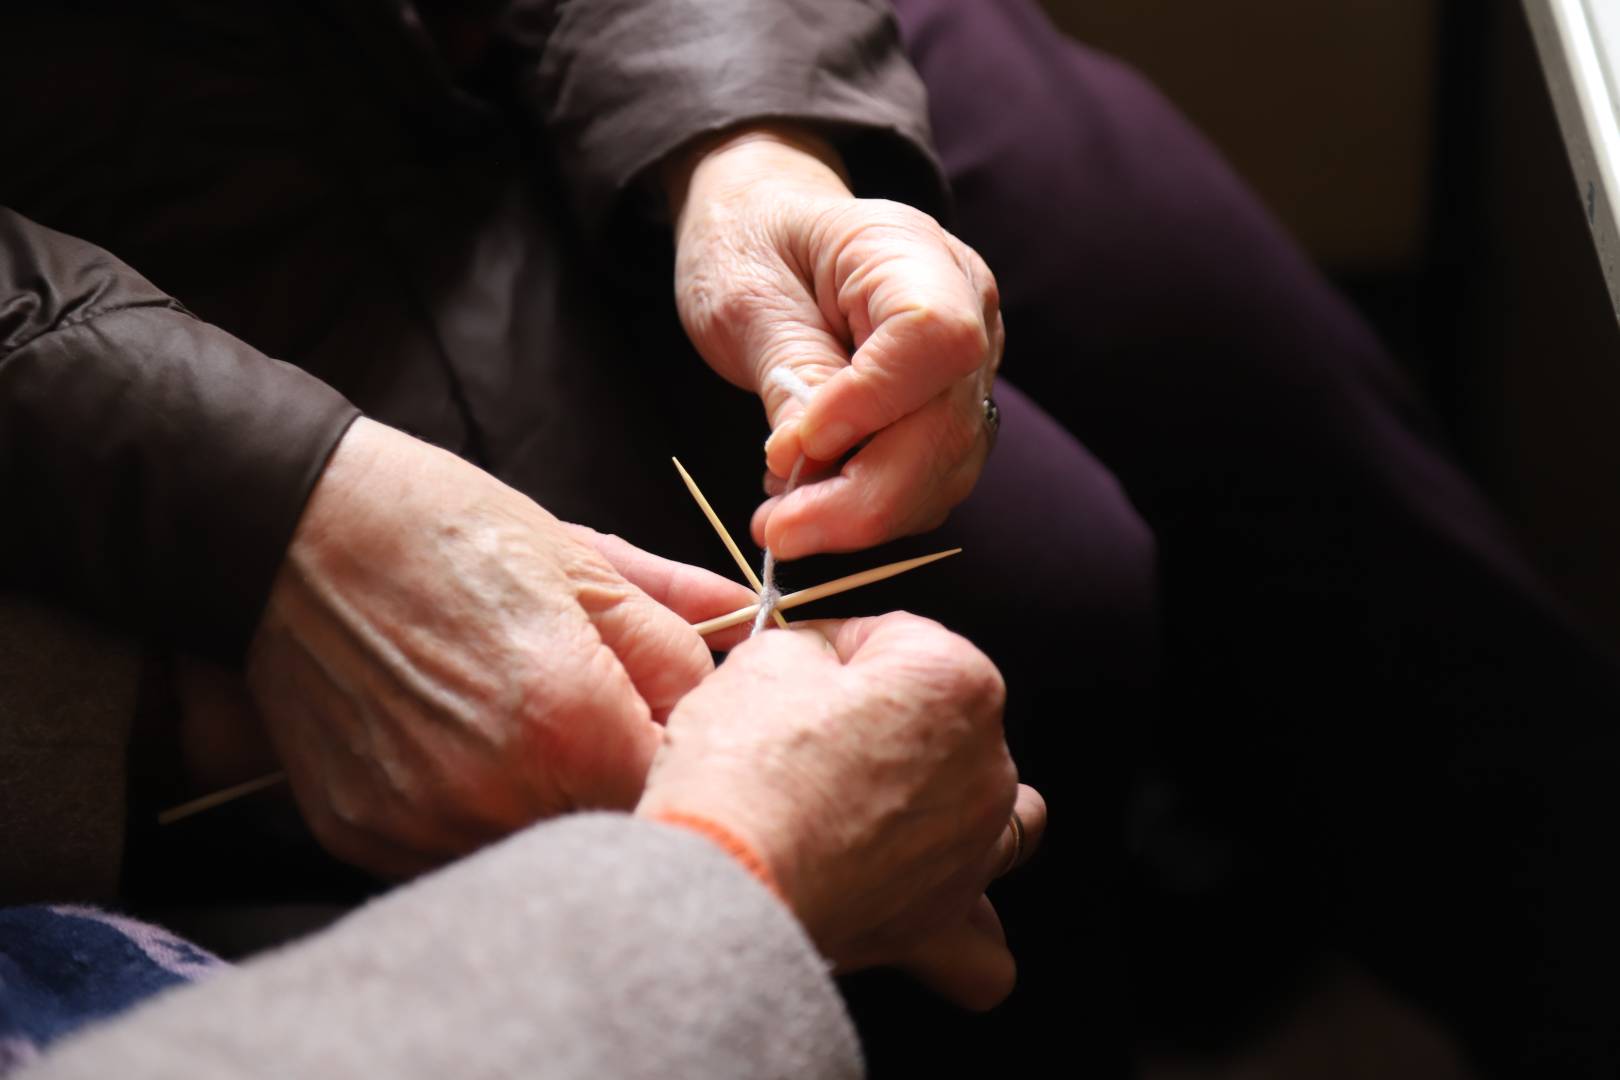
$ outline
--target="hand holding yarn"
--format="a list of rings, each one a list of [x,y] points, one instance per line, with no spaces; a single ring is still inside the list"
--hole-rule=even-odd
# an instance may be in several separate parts
[[[854,198],[838,171],[838,157],[825,143],[802,131],[779,127],[747,130],[694,151],[671,165],[668,175],[677,242],[676,294],[684,326],[705,361],[730,381],[761,394],[773,431],[767,454],[771,475],[785,479],[802,452],[810,460],[806,480],[858,447],[832,476],[762,505],[754,520],[754,536],[784,560],[823,551],[859,549],[934,527],[972,489],[991,445],[983,406],[1000,361],[1004,336],[995,281],[980,257],[923,213],[897,203]],[[770,382],[770,371],[786,366],[818,391],[808,409]]]

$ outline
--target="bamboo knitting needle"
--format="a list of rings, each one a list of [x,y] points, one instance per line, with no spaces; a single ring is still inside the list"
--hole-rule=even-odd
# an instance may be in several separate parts
[[[723,543],[747,581],[756,593],[763,593],[763,585],[712,507],[694,480],[676,457],[671,459],[683,481]],[[780,628],[787,629],[788,623],[779,611],[775,611],[775,621]]]
[[[900,561],[846,576],[833,581],[785,595],[778,602],[779,608],[792,608],[896,576],[925,565],[961,553],[961,547]],[[757,614],[760,605],[754,604],[700,623],[693,624],[694,629],[703,636],[747,622]]]
[[[960,553],[960,547],[900,561],[857,573],[783,596],[779,602],[778,607],[792,608],[883,580]],[[286,780],[286,773],[278,772],[200,797],[162,812],[158,817],[159,825],[166,825],[267,788]],[[702,636],[748,622],[757,614],[759,605],[755,604],[692,626]]]
[[[285,780],[286,772],[276,772],[199,797],[161,812],[157,818],[159,825],[166,825],[223,804],[268,788]]]

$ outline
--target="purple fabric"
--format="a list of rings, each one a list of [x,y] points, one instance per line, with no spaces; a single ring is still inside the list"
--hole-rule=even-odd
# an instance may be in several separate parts
[[[1136,1015],[1156,1038],[1230,1037],[1242,1017],[1322,954],[1348,954],[1439,1015],[1491,1068],[1557,1067],[1613,1075],[1616,938],[1608,912],[1620,898],[1601,870],[1617,805],[1608,764],[1620,759],[1616,669],[1547,595],[1496,513],[1451,460],[1405,375],[1207,143],[1131,69],[1062,38],[1029,0],[895,0],[909,49],[929,88],[935,136],[958,200],[956,229],[987,258],[1003,290],[1009,341],[1005,371],[1117,476],[1156,539],[1164,673],[1153,777],[1134,798],[1135,887],[1125,900],[1127,965],[1099,968],[1111,927],[1078,934],[1072,908],[1048,901],[1042,951],[1061,954],[1041,986],[1074,985],[1066,1036],[1083,1040],[1118,1018],[1114,978],[1136,984]],[[1023,734],[1026,771],[1050,777],[1055,836],[1071,828],[1072,768],[1092,769],[1075,737],[1090,713],[1084,696]],[[1092,480],[1071,488],[1041,476],[1025,488],[1084,532]],[[1065,640],[1073,667],[1085,667],[1101,628],[1028,619],[1022,635]],[[1050,607],[1108,564],[1080,558],[1047,583]],[[1019,521],[976,495],[958,528],[982,515]],[[1091,461],[1070,454],[1048,466],[1084,477]]]

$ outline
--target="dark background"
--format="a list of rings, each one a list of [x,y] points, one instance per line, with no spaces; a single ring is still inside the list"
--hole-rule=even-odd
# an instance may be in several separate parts
[[[1073,37],[1125,58],[1146,73],[1209,135],[1326,272],[1344,287],[1428,392],[1464,462],[1514,521],[1547,577],[1608,641],[1620,645],[1620,581],[1612,557],[1620,548],[1620,337],[1521,5],[1515,0],[1229,0],[1201,5],[1175,0],[1044,0],[1055,19]]]

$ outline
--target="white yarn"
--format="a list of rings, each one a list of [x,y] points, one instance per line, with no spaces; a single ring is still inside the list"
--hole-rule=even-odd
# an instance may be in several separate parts
[[[775,554],[767,547],[760,578],[762,585],[760,596],[760,604],[750,636],[760,632],[768,625],[776,610],[781,594],[775,582]],[[813,393],[811,387],[793,371],[784,367],[777,367],[771,372],[770,379],[802,405],[808,407]],[[789,494],[796,488],[805,459],[801,453],[790,472],[784,494]]]
[[[771,371],[770,379],[791,395],[803,406],[808,406],[813,393],[812,388],[793,370],[783,367],[779,367]]]

